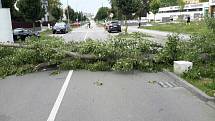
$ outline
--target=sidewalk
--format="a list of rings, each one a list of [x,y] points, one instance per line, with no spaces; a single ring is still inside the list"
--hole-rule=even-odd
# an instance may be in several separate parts
[[[128,32],[140,32],[148,34],[157,39],[162,40],[167,39],[168,35],[172,35],[177,33],[169,32],[167,32],[155,30],[140,29],[139,30],[138,26],[129,26],[128,28]],[[190,39],[190,35],[185,34],[181,34],[179,35],[182,40],[189,40]]]

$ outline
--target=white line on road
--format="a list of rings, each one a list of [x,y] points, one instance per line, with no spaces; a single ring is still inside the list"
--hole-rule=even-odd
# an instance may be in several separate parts
[[[57,113],[62,101],[64,96],[70,80],[72,76],[73,72],[73,70],[69,71],[69,72],[65,81],[63,85],[56,101],[48,118],[47,121],[54,121]]]
[[[84,38],[84,42],[87,38],[87,36],[89,31],[88,30]]]

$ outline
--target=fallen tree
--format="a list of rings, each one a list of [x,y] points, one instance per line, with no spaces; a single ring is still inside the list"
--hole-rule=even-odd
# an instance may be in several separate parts
[[[41,70],[41,69],[54,66],[58,69],[84,69],[96,71],[102,70],[102,71],[106,70],[125,71],[130,71],[134,69],[144,69],[148,71],[155,71],[159,70],[158,65],[156,68],[155,64],[159,64],[154,61],[153,55],[157,53],[157,49],[160,48],[160,45],[152,43],[145,39],[145,35],[138,33],[133,33],[129,35],[120,35],[107,41],[102,42],[93,40],[88,40],[84,42],[76,42],[66,43],[59,38],[47,37],[41,37],[39,40],[34,38],[30,39],[24,43],[18,44],[12,44],[0,43],[0,61],[0,76],[5,76],[13,74],[17,74],[17,70],[19,70],[19,74]],[[143,66],[147,66],[151,69],[149,69]]]
[[[27,41],[23,43],[19,44],[10,44],[0,43],[0,77],[4,77],[9,75],[16,74],[20,75],[21,74],[38,71],[45,68],[53,67],[59,70],[70,70],[85,69],[93,71],[103,71],[110,70],[123,72],[127,71],[138,70],[150,72],[160,71],[163,67],[171,67],[174,60],[187,60],[192,61],[198,63],[213,63],[213,51],[210,51],[206,48],[214,48],[213,44],[210,44],[212,41],[205,41],[201,38],[194,38],[199,41],[181,42],[177,36],[171,36],[167,39],[169,40],[164,47],[156,43],[149,41],[145,38],[147,36],[140,33],[133,33],[131,34],[121,34],[109,40],[103,42],[94,40],[89,40],[82,42],[74,42],[66,43],[59,38],[47,37],[42,37],[39,39],[31,38]],[[202,56],[202,53],[207,53],[207,59],[198,58],[198,54]],[[206,49],[202,52],[194,51],[201,47]],[[200,39],[204,44],[199,44]],[[200,46],[205,45],[205,48]],[[211,42],[209,43],[204,43],[206,42]]]

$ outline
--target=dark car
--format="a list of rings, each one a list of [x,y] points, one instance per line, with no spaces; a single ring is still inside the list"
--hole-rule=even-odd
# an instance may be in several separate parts
[[[30,30],[22,28],[17,28],[13,30],[13,35],[14,41],[17,41],[19,39],[24,40],[28,37],[35,36],[35,37],[39,37],[40,36],[39,32],[33,32]]]
[[[63,33],[64,34],[68,33],[69,29],[69,25],[63,22],[58,22],[60,23],[56,23],[53,28],[52,31],[53,29],[53,34],[59,33]]]
[[[111,32],[121,32],[121,24],[117,21],[113,21],[109,23],[107,31],[110,33]]]

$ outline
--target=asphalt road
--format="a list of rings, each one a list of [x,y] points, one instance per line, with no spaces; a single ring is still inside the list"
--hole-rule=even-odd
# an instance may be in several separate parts
[[[91,21],[91,28],[87,28],[89,27],[86,25],[84,25],[78,28],[72,28],[74,29],[70,32],[66,34],[54,34],[53,36],[53,34],[50,36],[61,37],[67,42],[74,41],[84,41],[88,39],[91,39],[103,41],[109,38],[109,36],[112,36],[106,31],[105,31],[103,27],[101,27],[97,26],[95,22],[93,21]]]
[[[183,87],[175,82],[174,80],[163,73],[148,73],[136,72],[123,74],[112,72],[100,72],[78,71],[72,71],[68,72],[62,72],[60,75],[50,76],[50,72],[41,72],[18,77],[14,76],[9,77],[0,81],[0,121],[215,121],[215,109],[211,107],[193,95]],[[166,87],[162,87],[157,83],[162,83],[166,84]]]
[[[72,28],[74,29],[70,32],[66,34],[51,34],[51,36],[60,37],[62,37],[66,42],[75,41],[84,41],[88,39],[92,39],[102,41],[104,41],[113,36],[115,36],[119,34],[117,33],[108,33],[104,28],[104,27],[96,25],[97,24],[93,21],[91,21],[91,28],[88,28],[87,25],[84,25],[78,28]],[[137,26],[130,26],[128,27],[128,31],[129,33],[136,32],[141,32],[151,36],[146,38],[154,42],[162,44],[165,44],[167,38],[167,34],[168,35],[170,34],[166,32],[161,32],[157,31],[149,30],[138,29]],[[126,27],[122,27],[123,30]]]

